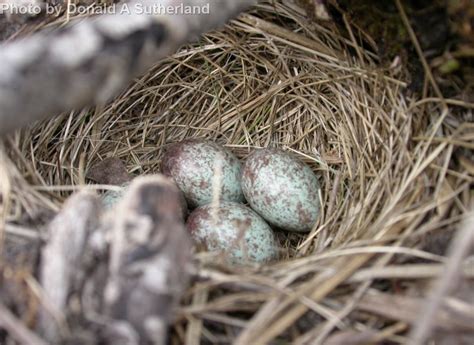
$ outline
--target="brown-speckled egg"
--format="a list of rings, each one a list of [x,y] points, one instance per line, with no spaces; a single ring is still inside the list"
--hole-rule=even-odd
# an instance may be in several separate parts
[[[274,234],[271,228],[261,217],[248,207],[242,204],[230,202],[222,202],[219,206],[215,208],[211,205],[202,206],[194,210],[190,215],[187,222],[187,228],[195,242],[202,247],[209,251],[221,253],[230,261],[237,264],[254,263],[262,263],[270,261],[277,258],[278,254],[278,245]]]
[[[162,171],[164,175],[172,178],[183,193],[190,207],[196,207],[210,203],[213,199],[213,183],[218,181],[215,174],[217,165],[221,170],[220,179],[220,199],[225,201],[242,202],[244,199],[240,183],[241,169],[241,163],[229,150],[213,142],[199,139],[189,139],[184,141],[170,145],[166,151],[162,160]]]
[[[302,162],[292,154],[278,149],[257,149],[244,162],[242,178],[242,187],[245,197],[253,209],[272,225],[285,230],[299,232],[305,232],[310,231],[318,218],[320,206],[318,192],[320,188],[317,178],[309,166]]]

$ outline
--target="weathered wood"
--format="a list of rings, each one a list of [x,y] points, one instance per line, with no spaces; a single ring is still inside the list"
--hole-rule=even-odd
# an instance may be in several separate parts
[[[48,240],[41,253],[40,282],[43,288],[42,309],[40,315],[40,329],[43,336],[52,343],[57,343],[61,336],[61,330],[64,325],[69,295],[76,281],[82,276],[81,265],[90,234],[99,227],[99,220],[100,204],[98,198],[93,193],[81,192],[68,199],[61,211],[48,226]]]
[[[218,1],[192,0],[136,0],[116,7],[113,14],[105,14],[83,20],[49,33],[40,33],[27,38],[0,46],[0,60],[2,64],[0,71],[0,136],[41,119],[92,104],[103,104],[125,87],[134,77],[147,70],[160,59],[176,51],[180,45],[196,38],[202,33],[218,27],[256,1],[254,0],[222,0]],[[176,14],[167,14],[165,10],[166,6],[209,6],[209,14],[185,14],[183,10]],[[143,8],[154,8],[153,15],[143,14]]]
[[[132,344],[138,336],[139,344],[166,344],[167,329],[175,309],[188,282],[188,268],[191,258],[191,242],[183,224],[180,196],[176,186],[163,176],[150,176],[135,179],[122,201],[117,207],[110,251],[109,270],[110,274],[105,292],[106,313],[114,320],[108,332],[110,343],[117,343],[118,339],[128,339]]]
[[[53,344],[65,341],[81,341],[98,337],[107,343],[148,344],[165,344],[169,324],[172,320],[174,311],[188,283],[192,248],[190,239],[185,229],[180,194],[176,186],[168,179],[160,175],[135,178],[123,198],[113,209],[103,214],[100,202],[96,195],[84,192],[77,193],[68,199],[63,208],[48,226],[49,235],[42,251],[40,269],[40,280],[42,287],[42,307],[39,317],[40,335]]]
[[[40,338],[34,333],[26,327],[20,320],[16,318],[14,314],[8,309],[0,303],[0,327],[9,332],[10,335],[21,344],[47,345],[47,343]]]

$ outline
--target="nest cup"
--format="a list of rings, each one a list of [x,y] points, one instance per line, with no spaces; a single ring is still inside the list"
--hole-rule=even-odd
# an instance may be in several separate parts
[[[287,294],[280,295],[281,290],[305,293],[317,302],[330,295],[340,307],[357,292],[362,282],[342,283],[354,273],[398,257],[396,248],[404,246],[415,249],[422,235],[452,230],[470,199],[465,169],[460,164],[449,168],[457,173],[447,173],[446,165],[456,148],[444,140],[455,131],[438,120],[443,116],[436,103],[411,101],[404,96],[407,84],[396,70],[381,68],[374,54],[334,30],[310,20],[303,10],[278,2],[274,4],[263,4],[226,26],[223,30],[205,35],[198,43],[186,46],[130,85],[126,91],[105,106],[73,112],[21,131],[5,145],[1,171],[10,183],[3,185],[3,220],[12,221],[28,216],[32,218],[42,210],[57,210],[71,191],[63,186],[78,186],[89,182],[85,177],[90,166],[109,156],[123,160],[132,176],[160,172],[161,157],[168,144],[190,138],[205,138],[223,144],[243,160],[256,147],[280,147],[292,152],[311,167],[318,176],[321,187],[321,212],[318,222],[309,234],[278,232],[282,250],[280,262],[257,268],[224,268],[214,264],[205,253],[196,253],[195,258],[206,273],[207,280],[190,288],[183,302],[182,318],[177,318],[175,339],[181,339],[183,329],[192,324],[204,340],[208,336],[206,330],[241,344],[277,338],[293,340],[310,332],[319,323],[327,325],[327,315]],[[378,317],[382,327],[390,323],[375,313],[369,319],[355,315],[349,322],[375,323]],[[437,141],[427,140],[434,133],[441,133]],[[197,298],[200,302],[199,307],[187,309]],[[282,332],[270,326],[278,321]],[[203,321],[197,325],[186,316]],[[362,33],[351,31],[356,37]]]

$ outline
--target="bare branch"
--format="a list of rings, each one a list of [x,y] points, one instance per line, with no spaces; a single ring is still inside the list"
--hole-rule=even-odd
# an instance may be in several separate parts
[[[57,343],[60,336],[61,322],[65,320],[62,314],[66,311],[68,297],[75,279],[80,269],[83,254],[90,234],[98,227],[100,207],[97,197],[92,193],[82,192],[69,197],[62,210],[53,220],[48,227],[50,237],[47,244],[42,250],[41,265],[41,283],[44,294],[42,302],[43,306],[40,317],[40,328],[47,339],[52,342]]]
[[[2,64],[0,71],[0,136],[38,120],[64,112],[94,104],[102,104],[122,90],[133,78],[148,69],[159,60],[176,51],[179,46],[198,37],[198,35],[218,27],[256,1],[252,0],[136,0],[116,8],[113,14],[108,14],[86,19],[50,33],[41,33],[0,47],[0,60]],[[168,6],[181,6],[201,6],[208,14],[199,13],[187,14],[183,11],[173,14],[160,13],[156,6],[161,6],[161,11]],[[152,15],[143,14],[144,9],[155,6],[155,10]]]
[[[463,223],[456,236],[451,243],[449,251],[449,258],[443,272],[438,278],[430,295],[425,304],[421,310],[420,316],[414,323],[414,327],[410,335],[410,344],[424,344],[427,337],[435,326],[436,322],[436,316],[442,313],[443,300],[459,282],[462,270],[462,261],[469,253],[474,246],[474,213],[472,212],[467,214]],[[471,319],[472,325],[474,325],[474,319]]]
[[[0,327],[5,329],[15,339],[19,342],[25,344],[47,345],[48,344],[31,331],[19,320],[2,304],[0,304]]]
[[[138,335],[140,343],[148,341],[155,344],[166,344],[167,328],[172,318],[172,313],[176,307],[188,282],[187,268],[191,258],[191,243],[185,230],[182,215],[180,195],[173,183],[161,176],[150,176],[135,179],[116,212],[117,216],[113,232],[110,255],[110,276],[105,292],[106,313],[114,320],[109,337],[110,343],[116,343],[118,339],[135,339]]]

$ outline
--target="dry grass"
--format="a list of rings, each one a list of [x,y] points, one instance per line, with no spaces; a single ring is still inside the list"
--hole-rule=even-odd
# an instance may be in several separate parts
[[[328,342],[343,343],[358,336],[363,343],[386,341],[404,343],[416,309],[408,308],[416,297],[425,296],[430,287],[426,279],[438,277],[446,260],[443,253],[429,253],[423,245],[427,237],[443,235],[449,239],[453,230],[473,205],[473,170],[472,148],[474,126],[451,112],[451,104],[462,106],[465,120],[472,116],[470,104],[436,97],[419,99],[405,97],[406,86],[399,68],[380,69],[374,56],[358,45],[358,32],[351,32],[350,39],[343,38],[338,32],[308,21],[304,14],[289,6],[277,3],[275,8],[267,4],[233,22],[222,31],[212,33],[160,63],[105,107],[74,112],[17,133],[0,152],[1,166],[2,221],[7,225],[6,236],[16,231],[12,224],[26,214],[33,216],[45,208],[56,210],[72,189],[86,184],[86,171],[96,162],[110,156],[121,158],[132,175],[159,173],[161,155],[167,144],[191,137],[203,137],[218,141],[230,148],[243,160],[253,147],[278,146],[293,151],[309,164],[320,177],[322,212],[319,222],[310,234],[280,234],[283,260],[272,265],[245,269],[225,267],[205,253],[196,254],[195,280],[184,300],[174,327],[173,343],[217,343],[262,344],[278,338],[283,343],[307,344]],[[432,328],[443,329],[442,320],[431,320]],[[460,318],[474,317],[459,306]],[[465,330],[454,321],[453,331]],[[448,307],[448,318],[456,318]],[[466,269],[464,274],[472,279],[472,273]],[[406,309],[406,314],[389,313]],[[469,305],[456,299],[465,309]]]

